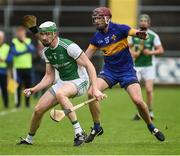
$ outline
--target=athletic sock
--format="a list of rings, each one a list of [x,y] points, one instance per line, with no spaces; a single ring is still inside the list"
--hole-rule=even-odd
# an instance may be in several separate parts
[[[34,142],[33,141],[33,138],[34,134],[28,133],[27,138],[26,136],[26,141],[30,143]]]
[[[155,127],[152,123],[148,125],[148,128],[151,133],[155,128]]]
[[[152,108],[149,108],[149,113],[151,118],[154,118],[154,114]]]
[[[83,130],[82,129],[79,122],[78,121],[78,120],[74,121],[73,120],[72,124],[74,128],[74,130],[75,136],[77,134],[81,134]]]
[[[95,123],[94,121],[94,128],[95,130],[99,130],[101,127],[100,128],[100,123]]]
[[[153,112],[152,108],[149,108],[149,111],[150,115],[154,113]]]

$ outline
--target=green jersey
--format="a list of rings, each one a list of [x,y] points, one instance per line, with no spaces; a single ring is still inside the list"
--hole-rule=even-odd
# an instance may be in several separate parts
[[[87,79],[88,77],[87,72],[85,68],[77,64],[76,60],[78,59],[83,52],[81,48],[76,44],[68,39],[58,38],[58,45],[54,48],[52,48],[48,47],[44,49],[43,54],[44,57],[46,62],[51,64],[58,72],[59,76],[60,79],[64,81],[72,80],[80,78],[84,78]]]
[[[149,56],[145,55],[142,53],[143,49],[145,49],[154,50],[154,46],[162,45],[161,44],[161,42],[158,35],[154,32],[153,31],[148,29],[147,32],[149,36],[150,37],[146,40],[139,39],[138,37],[132,37],[131,41],[130,42],[131,45],[133,45],[134,51],[139,52],[140,50],[140,54],[135,60],[135,66],[137,67],[141,67],[152,66],[154,62],[154,56],[152,55]]]

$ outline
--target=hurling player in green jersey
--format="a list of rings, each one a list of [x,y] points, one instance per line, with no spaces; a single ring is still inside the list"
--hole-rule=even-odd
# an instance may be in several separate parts
[[[37,130],[40,125],[44,113],[54,106],[55,103],[59,103],[63,109],[69,109],[73,106],[69,98],[78,96],[85,95],[91,83],[93,90],[93,96],[100,100],[104,98],[102,92],[97,89],[96,76],[96,72],[94,67],[90,61],[82,50],[77,44],[70,40],[58,36],[58,32],[55,22],[48,21],[41,24],[35,34],[45,47],[43,51],[43,56],[46,63],[46,72],[42,80],[38,84],[31,88],[25,89],[24,92],[25,96],[30,96],[30,95],[50,86],[51,86],[41,97],[38,102],[33,113],[29,131],[28,136],[24,139],[22,138],[19,144],[33,144],[33,137]],[[71,112],[68,116],[73,126],[75,135],[74,140],[74,146],[78,146],[84,142],[85,136],[84,132],[79,123],[75,112]],[[57,71],[57,79],[56,76],[55,71]]]
[[[147,40],[142,40],[136,37],[133,37],[131,38],[129,43],[131,48],[131,53],[134,59],[135,63],[135,68],[137,72],[137,76],[139,81],[143,81],[144,83],[146,92],[147,100],[146,102],[148,106],[150,115],[152,120],[154,117],[154,115],[152,110],[153,98],[153,82],[155,78],[155,67],[154,56],[157,55],[161,54],[164,52],[163,47],[160,40],[159,36],[153,31],[149,29],[150,27],[150,19],[149,15],[145,14],[141,14],[139,20],[139,25],[140,29],[147,32],[149,37]],[[139,120],[140,118],[139,114],[138,113],[134,116],[134,120]]]

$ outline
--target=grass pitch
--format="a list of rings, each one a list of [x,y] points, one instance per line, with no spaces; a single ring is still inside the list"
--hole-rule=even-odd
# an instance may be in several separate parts
[[[106,91],[108,98],[101,102],[102,113],[101,114],[102,125],[104,129],[104,134],[96,138],[94,142],[77,147],[73,147],[73,129],[67,118],[63,119],[63,121],[59,123],[53,122],[49,117],[49,112],[45,114],[41,125],[34,139],[34,145],[30,146],[23,145],[21,146],[16,145],[16,143],[19,139],[20,136],[25,137],[28,131],[30,121],[33,108],[37,101],[37,99],[31,99],[32,106],[30,110],[23,107],[17,111],[13,111],[13,103],[11,103],[11,108],[6,111],[3,110],[1,100],[0,111],[0,154],[5,155],[77,155],[152,155],[156,154],[163,155],[176,155],[180,154],[180,109],[179,100],[180,90],[177,88],[160,88],[156,87],[155,89],[154,110],[155,118],[154,122],[157,127],[163,131],[166,137],[166,142],[158,142],[153,135],[151,135],[143,121],[133,121],[131,120],[136,110],[126,92],[122,89],[116,88]],[[87,106],[77,110],[78,118],[86,132],[89,133],[92,122],[90,114]],[[75,105],[86,100],[86,97],[81,97],[72,100]]]

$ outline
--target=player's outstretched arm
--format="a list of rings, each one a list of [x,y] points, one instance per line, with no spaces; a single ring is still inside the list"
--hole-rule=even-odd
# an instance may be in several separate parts
[[[145,31],[138,30],[133,28],[131,28],[128,34],[130,36],[135,36],[141,39],[145,39],[144,40],[148,39],[148,33]]]

